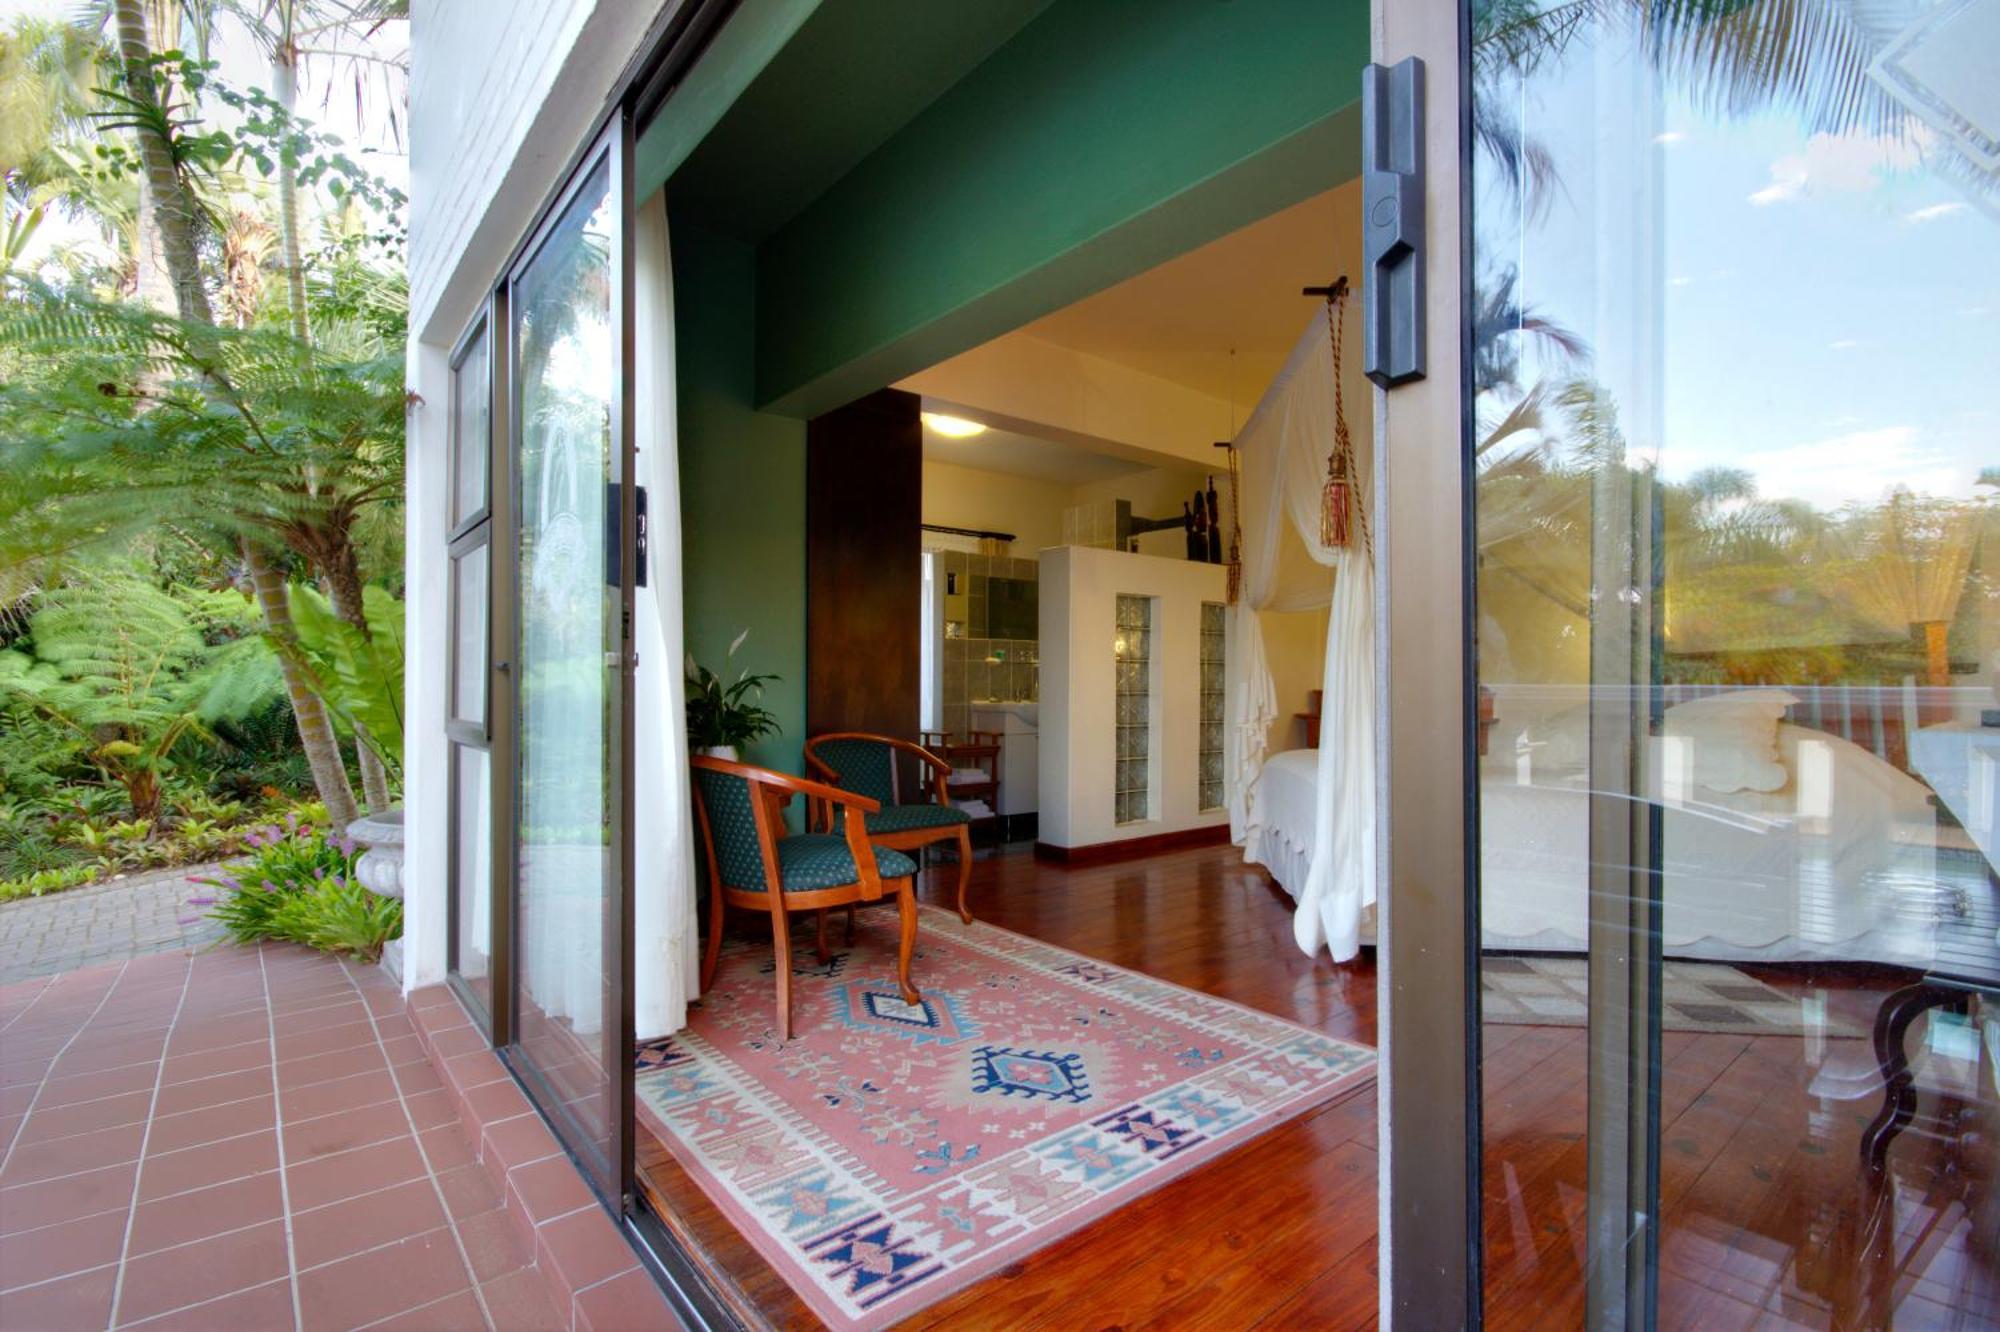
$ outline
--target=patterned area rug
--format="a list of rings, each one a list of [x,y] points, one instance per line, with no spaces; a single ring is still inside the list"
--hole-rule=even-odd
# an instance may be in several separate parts
[[[1830,1037],[1858,1037],[1864,1033],[1850,1024],[1810,1012],[1804,1000],[1786,995],[1729,965],[1670,960],[1663,962],[1662,1030],[1669,1031],[1763,1035],[1798,1035],[1815,1028]],[[1496,1024],[1583,1027],[1587,1017],[1587,963],[1574,957],[1490,956],[1482,959],[1483,1020]]]
[[[1245,1008],[927,907],[912,973],[924,1001],[905,1005],[894,982],[895,912],[861,911],[856,942],[825,965],[794,944],[793,1041],[778,1043],[770,944],[727,947],[716,984],[678,1035],[639,1050],[639,1112],[682,1164],[813,1309],[834,1328],[875,1328],[905,1317],[1291,1117],[1373,1077],[1375,1052]]]

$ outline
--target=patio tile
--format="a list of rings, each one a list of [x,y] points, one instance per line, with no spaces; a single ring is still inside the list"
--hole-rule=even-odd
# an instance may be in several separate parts
[[[224,1074],[267,1069],[270,1062],[269,1040],[261,1039],[197,1054],[169,1055],[164,1062],[161,1083],[165,1087]]]
[[[298,1275],[302,1325],[308,1331],[354,1328],[427,1305],[469,1287],[470,1281],[449,1230],[440,1229],[350,1257]]]
[[[563,1287],[574,1293],[638,1266],[636,1256],[608,1216],[599,1208],[591,1207],[539,1226],[536,1232],[536,1262],[551,1269]]]
[[[454,1223],[475,1277],[482,1282],[529,1265],[534,1256],[523,1240],[518,1224],[503,1208],[497,1206],[490,1210],[473,1214],[455,1214]]]
[[[273,1084],[267,1061],[240,1071],[224,1073],[161,1087],[155,1114],[164,1116],[241,1100],[272,1092]]]
[[[289,1164],[285,1172],[292,1208],[300,1210],[341,1200],[422,1176],[426,1172],[413,1141],[405,1139],[385,1143],[359,1151],[320,1158],[312,1161]]]
[[[0,1291],[114,1263],[119,1259],[126,1226],[126,1212],[115,1210],[10,1235],[0,1247]]]
[[[283,1121],[288,1125],[330,1114],[345,1112],[396,1100],[399,1094],[396,1082],[386,1069],[374,1070],[286,1091],[283,1098]]]
[[[152,1092],[149,1088],[68,1106],[39,1108],[27,1118],[16,1141],[19,1147],[146,1121],[152,1104]]]
[[[225,1329],[258,1329],[291,1327],[293,1319],[291,1283],[288,1276],[252,1288],[149,1319],[140,1325],[148,1332],[221,1332]]]
[[[475,1119],[482,1124],[492,1124],[533,1112],[530,1103],[515,1083],[508,1080],[474,1087],[464,1092],[464,1100]]]
[[[656,1285],[643,1271],[633,1270],[581,1292],[575,1298],[575,1332],[630,1332],[634,1329],[674,1327],[676,1320]]]
[[[413,1121],[421,1131],[457,1126],[460,1117],[456,1102],[448,1091],[438,1090],[409,1095],[404,1102]]]
[[[293,1213],[293,1232],[296,1260],[302,1271],[395,1241],[422,1234],[448,1224],[430,1178],[423,1178],[314,1209]]]
[[[467,1216],[485,1212],[504,1205],[506,1195],[493,1181],[483,1167],[474,1163],[436,1173],[437,1184],[453,1216]]]
[[[279,1064],[299,1058],[317,1057],[360,1046],[374,1047],[377,1043],[374,1026],[366,1020],[354,1020],[296,1033],[278,1032],[275,1042]]]
[[[0,1188],[0,1235],[74,1219],[113,1208],[125,1208],[131,1204],[137,1163],[125,1163],[53,1180],[11,1188]]]
[[[276,1133],[269,1129],[148,1157],[140,1173],[139,1197],[141,1203],[276,1169],[279,1163]]]
[[[159,1155],[275,1127],[275,1107],[273,1098],[267,1094],[161,1117],[154,1119],[147,1145],[150,1154]]]
[[[510,1332],[570,1332],[571,1320],[567,1309],[559,1310],[545,1278],[533,1269],[521,1269],[484,1283],[481,1288],[489,1308],[494,1311],[496,1324]]]
[[[133,1215],[129,1253],[136,1256],[284,1217],[284,1206],[280,1175],[272,1171],[139,1205]]]
[[[105,1327],[108,1323],[118,1270],[115,1264],[93,1271],[21,1290],[8,1292],[4,1298],[5,1324],[10,1329],[60,1330]]]
[[[507,1177],[507,1191],[518,1206],[536,1224],[570,1213],[593,1202],[593,1195],[566,1156],[528,1164],[510,1171]]]
[[[0,1189],[82,1172],[138,1159],[146,1125],[142,1121],[102,1130],[82,1137],[62,1138],[30,1145],[16,1146],[0,1173]]]
[[[497,1161],[502,1168],[509,1170],[559,1153],[560,1149],[553,1135],[538,1116],[524,1115],[485,1126],[482,1135],[481,1158],[490,1165]]]
[[[377,1330],[404,1330],[408,1332],[484,1332],[488,1325],[479,1300],[470,1288],[374,1325]],[[496,1310],[494,1314],[496,1326],[511,1332],[515,1326],[511,1318]]]
[[[282,1129],[286,1161],[304,1164],[319,1158],[398,1139],[414,1142],[408,1119],[400,1103],[392,1101],[285,1125]]]
[[[432,1127],[420,1128],[417,1136],[424,1155],[432,1171],[441,1175],[459,1168],[477,1165],[476,1158],[464,1133],[455,1121]]]
[[[325,1055],[294,1059],[280,1065],[277,1071],[278,1083],[281,1091],[288,1092],[308,1086],[369,1072],[386,1071],[388,1065],[378,1046],[362,1046]]]
[[[117,1311],[119,1324],[130,1322],[210,1300],[288,1276],[289,1266],[283,1223],[272,1222],[126,1260]]]

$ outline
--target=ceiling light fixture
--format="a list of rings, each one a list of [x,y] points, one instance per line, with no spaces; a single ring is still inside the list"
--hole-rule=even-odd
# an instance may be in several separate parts
[[[936,433],[949,438],[968,438],[985,432],[988,428],[985,424],[960,417],[937,413],[923,412],[922,419]]]

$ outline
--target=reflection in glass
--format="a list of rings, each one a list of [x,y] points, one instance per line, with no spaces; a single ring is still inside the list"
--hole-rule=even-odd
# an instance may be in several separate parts
[[[2000,728],[1983,725],[2000,663],[2000,534],[1994,508],[2000,332],[1999,126],[1971,119],[2000,56],[1992,2],[1604,6],[1475,0],[1474,369],[1479,685],[1495,717],[1479,753],[1486,1308],[1492,1326],[1580,1326],[1588,1287],[1626,1252],[1582,1239],[1602,1162],[1633,1162],[1658,1196],[1620,1235],[1654,1225],[1659,1326],[1971,1326],[1993,1318],[2000,1268],[1995,1187],[2000,960],[1994,869]],[[1590,1121],[1589,1034],[1616,1035],[1630,1018],[1641,1051],[1654,1041],[1658,1132]],[[1586,954],[1630,977],[1658,959],[1658,990],[1632,1011],[1586,980]]]
[[[616,867],[608,837],[612,769],[610,709],[615,706],[618,589],[606,579],[607,484],[613,479],[611,415],[618,361],[610,330],[607,173],[600,165],[514,284],[519,400],[519,628],[517,664],[520,751],[517,1042],[557,1105],[550,1108],[610,1161],[615,1120],[602,1048],[613,1028],[604,951]]]
[[[490,373],[487,330],[483,324],[467,348],[452,377],[452,498],[450,524],[454,529],[487,508],[488,458],[490,443]]]
[[[453,745],[456,816],[454,824],[457,904],[456,970],[488,1012],[492,1011],[489,954],[492,920],[490,753],[483,748]]]
[[[451,718],[483,726],[486,716],[488,586],[490,546],[483,542],[451,560],[452,623],[454,627]]]

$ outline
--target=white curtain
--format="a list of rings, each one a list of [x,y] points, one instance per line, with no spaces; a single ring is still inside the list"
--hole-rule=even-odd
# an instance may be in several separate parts
[[[1306,883],[1296,888],[1295,938],[1307,953],[1326,947],[1337,962],[1357,955],[1362,912],[1375,901],[1375,659],[1372,561],[1360,521],[1372,486],[1373,461],[1369,430],[1354,431],[1357,469],[1353,493],[1355,541],[1343,548],[1321,544],[1320,518],[1328,455],[1334,442],[1335,383],[1331,357],[1329,315],[1323,309],[1307,326],[1283,368],[1237,437],[1244,568],[1241,595],[1229,614],[1227,643],[1225,761],[1232,835],[1251,863],[1266,863],[1266,829],[1257,792],[1271,728],[1279,710],[1263,645],[1259,611],[1296,611],[1331,604],[1322,679],[1322,709],[1313,851]]]
[[[638,1039],[653,1039],[681,1029],[698,981],[693,838],[686,745],[680,512],[672,272],[664,195],[658,192],[638,207],[635,219],[636,475],[648,498],[649,567],[647,585],[636,591],[636,628],[634,809],[635,1025]]]

